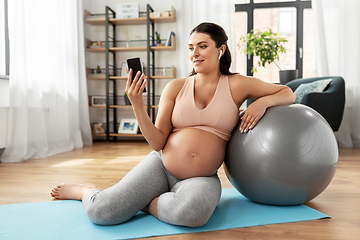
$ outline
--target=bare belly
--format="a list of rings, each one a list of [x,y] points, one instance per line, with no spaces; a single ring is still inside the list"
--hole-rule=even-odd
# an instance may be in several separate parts
[[[174,176],[180,179],[184,179],[192,177],[209,176],[213,174],[221,165],[224,159],[226,145],[226,141],[211,133],[199,129],[191,128],[187,128],[171,133],[165,146],[162,152],[162,158],[165,168]]]

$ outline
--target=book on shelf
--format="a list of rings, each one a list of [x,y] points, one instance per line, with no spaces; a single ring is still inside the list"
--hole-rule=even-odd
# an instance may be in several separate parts
[[[171,42],[173,37],[175,37],[175,33],[172,31],[170,31],[165,45],[167,47],[171,46]]]

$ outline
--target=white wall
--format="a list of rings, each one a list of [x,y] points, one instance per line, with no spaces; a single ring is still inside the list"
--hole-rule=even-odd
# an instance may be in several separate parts
[[[8,119],[9,98],[9,81],[0,79],[0,149],[5,147],[7,139]]]
[[[172,6],[176,7],[176,3],[175,0],[146,0],[131,1],[127,0],[122,1],[116,0],[106,0],[102,1],[96,0],[84,1],[84,8],[93,14],[105,12],[105,6],[108,6],[116,12],[116,4],[123,2],[139,2],[140,12],[145,12],[147,3],[156,11],[170,11]],[[145,40],[147,37],[146,25],[132,25],[124,26],[118,25],[116,38],[119,40],[126,40],[124,33],[124,29],[128,31],[131,39],[136,40]],[[168,67],[175,66],[178,70],[180,66],[177,65],[177,56],[176,51],[156,52],[155,59],[156,67]],[[105,26],[93,26],[85,23],[84,29],[86,38],[93,41],[100,40],[105,41]],[[86,52],[86,66],[90,68],[95,68],[99,65],[101,68],[105,68],[105,53],[94,53]],[[105,95],[105,85],[104,81],[94,80],[88,80],[88,95]],[[126,61],[127,58],[134,57],[140,57],[144,63],[147,60],[146,52],[119,52],[117,55],[117,67],[121,67],[121,63]],[[177,23],[174,23],[167,23],[155,24],[155,30],[159,32],[161,36],[161,39],[166,39],[170,31],[174,31],[176,35]],[[105,122],[105,110],[101,108],[90,108],[90,122]],[[135,118],[131,108],[127,110],[121,109],[117,110],[120,118]],[[169,80],[156,80],[156,95],[160,95],[164,87]],[[125,81],[117,81],[118,88],[117,86],[118,95],[122,95],[125,88]],[[186,77],[184,76],[176,76],[179,77]],[[147,45],[143,43],[145,47]]]

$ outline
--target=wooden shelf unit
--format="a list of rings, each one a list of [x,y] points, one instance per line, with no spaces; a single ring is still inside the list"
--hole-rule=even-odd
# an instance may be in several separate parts
[[[147,18],[145,17],[141,17],[137,18],[128,18],[124,19],[110,18],[109,21],[115,25],[142,25],[147,23]],[[175,10],[172,6],[171,8],[170,15],[169,17],[150,17],[150,20],[154,23],[171,23],[176,21],[176,14]],[[89,24],[94,25],[105,25],[105,18],[93,19],[90,18],[95,16],[91,13],[85,10],[84,17],[84,21]]]
[[[147,47],[109,47],[109,51],[116,52],[143,52],[147,51]],[[159,46],[151,47],[149,48],[153,51],[175,51],[176,49],[175,42],[175,37],[172,37],[171,42],[171,46]],[[89,52],[105,52],[105,47],[98,48],[100,47],[95,48],[91,48],[91,41],[89,40],[85,41],[90,44],[86,45],[86,49],[85,50]]]
[[[94,69],[87,68],[86,71],[88,80],[100,80],[106,82],[106,97],[111,101],[106,103],[108,105],[98,106],[88,106],[94,108],[101,108],[106,110],[106,128],[104,134],[93,134],[94,137],[106,137],[107,142],[112,136],[115,141],[117,137],[143,137],[142,134],[121,134],[117,133],[116,124],[110,128],[110,118],[113,123],[118,123],[117,114],[118,116],[117,109],[129,109],[133,107],[130,105],[116,105],[116,101],[110,100],[109,95],[111,91],[109,91],[109,81],[113,82],[112,86],[114,95],[120,96],[116,92],[116,84],[117,80],[127,81],[127,76],[113,76],[117,74],[116,53],[121,52],[147,52],[147,66],[151,66],[151,70],[148,68],[145,73],[153,83],[150,91],[150,81],[148,81],[148,85],[147,102],[144,108],[147,108],[148,113],[154,122],[155,116],[155,109],[159,107],[155,103],[155,79],[174,79],[176,74],[176,68],[171,65],[171,74],[164,76],[151,76],[151,73],[155,73],[155,68],[156,70],[154,59],[151,61],[149,56],[159,51],[176,51],[176,40],[175,36],[171,36],[171,45],[167,47],[163,45],[147,47],[154,43],[153,38],[155,37],[154,26],[155,23],[172,23],[176,21],[176,13],[174,8],[172,6],[168,17],[151,17],[150,13],[154,11],[148,3],[147,6],[147,17],[141,17],[134,19],[115,19],[116,13],[106,5],[105,10],[104,18],[99,19],[93,14],[85,10],[84,17],[84,22],[96,26],[105,26],[106,33],[104,42],[102,40],[103,46],[99,47],[91,47],[95,42],[85,38],[85,51],[93,53],[106,53],[106,72],[105,76],[96,76],[96,74],[92,74]],[[118,25],[147,25],[147,39],[144,47],[111,47],[108,45],[117,46],[117,42],[123,42],[121,41],[116,41],[115,33]],[[113,65],[109,60],[109,53],[113,55]],[[111,118],[108,112],[113,111],[113,115]],[[110,27],[113,32],[112,36],[109,35],[110,31]],[[152,27],[152,32],[151,34],[150,27]]]

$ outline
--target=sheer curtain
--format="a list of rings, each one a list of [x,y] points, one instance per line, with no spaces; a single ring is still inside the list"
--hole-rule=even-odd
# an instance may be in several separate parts
[[[223,1],[215,0],[182,0],[180,1],[176,1],[177,27],[177,32],[176,37],[177,41],[178,65],[183,67],[178,69],[177,75],[181,78],[187,77],[192,69],[190,61],[188,57],[188,38],[192,29],[202,22],[213,22],[223,27],[229,37],[228,44],[232,57],[231,71],[235,71],[235,53],[236,49],[235,28],[234,16],[235,10],[234,0],[221,0]]]
[[[10,98],[8,140],[1,162],[16,162],[34,158],[44,157],[82,147],[83,145],[92,143],[88,109],[85,70],[82,6],[81,0],[50,1],[46,0],[10,0],[8,8],[9,13],[10,63]]]
[[[318,76],[327,76],[336,75],[344,77],[346,88],[346,102],[344,116],[339,131],[335,133],[340,146],[347,147],[360,147],[360,69],[359,65],[360,61],[360,17],[359,13],[360,7],[360,1],[356,0],[312,0],[312,6],[314,13],[315,30],[317,65]]]

